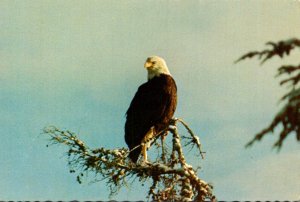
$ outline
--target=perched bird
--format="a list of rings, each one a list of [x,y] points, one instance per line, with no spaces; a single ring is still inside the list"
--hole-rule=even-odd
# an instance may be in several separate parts
[[[154,137],[167,127],[175,111],[177,103],[177,89],[176,84],[170,73],[166,63],[163,58],[156,56],[150,56],[145,62],[144,66],[148,72],[148,81],[141,85],[138,89],[126,113],[125,134],[125,140],[130,150],[129,157],[134,163],[136,163],[141,152],[142,152],[144,162],[147,162],[147,147],[150,147],[145,143],[149,142],[148,140]]]

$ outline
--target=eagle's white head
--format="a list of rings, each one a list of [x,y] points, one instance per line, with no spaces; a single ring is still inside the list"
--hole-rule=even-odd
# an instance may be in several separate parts
[[[166,63],[164,59],[158,56],[151,56],[149,57],[148,57],[144,65],[148,72],[148,80],[152,79],[153,77],[158,76],[161,74],[165,74],[170,75],[170,73]]]

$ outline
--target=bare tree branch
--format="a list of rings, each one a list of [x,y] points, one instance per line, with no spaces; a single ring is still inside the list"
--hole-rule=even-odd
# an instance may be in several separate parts
[[[194,134],[193,132],[185,122],[181,119],[177,119],[177,121],[179,121],[187,130],[191,136],[190,141],[189,140],[188,144],[196,145],[202,158],[203,160],[204,158],[204,153],[206,153],[202,151],[201,147],[201,143],[199,137]]]

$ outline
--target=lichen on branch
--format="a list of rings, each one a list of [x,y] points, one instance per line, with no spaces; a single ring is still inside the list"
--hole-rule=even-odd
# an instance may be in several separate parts
[[[95,174],[91,182],[105,181],[110,190],[110,197],[117,193],[123,186],[129,186],[131,179],[138,179],[141,183],[148,181],[152,183],[148,190],[148,194],[147,198],[157,201],[190,201],[192,200],[201,202],[206,200],[215,201],[216,199],[212,192],[213,186],[201,179],[197,175],[197,170],[187,163],[182,149],[186,146],[181,144],[181,138],[177,129],[177,123],[181,123],[187,130],[190,137],[185,137],[188,141],[186,145],[195,145],[202,158],[204,158],[201,148],[200,140],[192,131],[184,121],[180,119],[172,119],[169,127],[164,130],[172,135],[172,146],[168,149],[157,143],[158,137],[152,140],[152,144],[158,145],[155,149],[162,149],[161,155],[157,156],[156,160],[150,163],[139,163],[135,164],[130,161],[128,157],[129,152],[128,148],[107,149],[103,148],[91,149],[72,132],[67,130],[61,130],[54,126],[44,127],[44,133],[50,137],[50,144],[60,144],[68,146],[67,158],[69,167],[71,173],[77,173],[77,181],[82,184],[82,179],[91,173]]]

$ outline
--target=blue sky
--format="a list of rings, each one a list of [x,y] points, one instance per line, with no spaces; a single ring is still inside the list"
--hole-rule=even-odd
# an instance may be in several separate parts
[[[201,178],[214,184],[214,190],[219,200],[300,200],[300,183],[299,169],[300,165],[299,146],[294,136],[289,137],[280,153],[270,149],[277,137],[270,135],[249,149],[244,148],[245,143],[270,122],[276,111],[280,109],[279,99],[286,89],[280,87],[274,78],[275,68],[284,63],[299,64],[299,50],[292,53],[291,57],[282,61],[277,58],[261,67],[257,61],[245,61],[235,65],[232,63],[242,54],[251,50],[263,48],[265,42],[271,40],[276,41],[300,35],[300,3],[296,1],[266,1],[0,1],[0,27],[0,116],[1,153],[0,192],[1,200],[108,200],[108,189],[104,183],[91,184],[87,182],[81,185],[76,182],[75,176],[69,173],[64,155],[66,148],[54,146],[46,149],[47,138],[40,134],[44,126],[53,125],[79,133],[81,139],[92,147],[105,147],[110,148],[126,146],[123,137],[124,114],[138,86],[146,80],[146,73],[143,67],[144,60],[150,55],[159,55],[165,58],[170,70],[178,85],[178,105],[176,116],[184,118],[199,136],[207,153],[205,161],[199,161],[202,168],[199,174]],[[139,200],[145,198],[145,189],[137,184],[130,188],[124,188],[115,199],[122,200]]]

